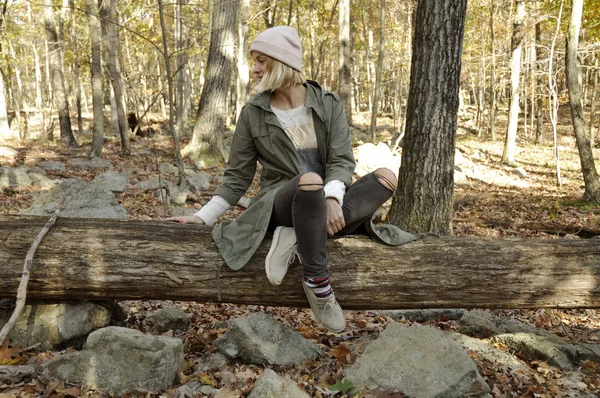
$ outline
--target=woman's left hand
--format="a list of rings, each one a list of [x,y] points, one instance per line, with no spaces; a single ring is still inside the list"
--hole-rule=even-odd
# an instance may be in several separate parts
[[[345,227],[345,222],[343,214],[342,208],[337,199],[331,197],[325,199],[326,206],[327,212],[327,233],[331,236],[340,231]]]

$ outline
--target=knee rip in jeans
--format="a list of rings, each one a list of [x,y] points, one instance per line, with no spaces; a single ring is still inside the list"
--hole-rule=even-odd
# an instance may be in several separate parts
[[[397,189],[397,180],[393,172],[385,167],[381,169],[377,169],[374,174],[377,179],[384,187],[393,192]]]
[[[312,191],[316,191],[323,188],[323,182],[321,178],[318,174],[312,173],[306,173],[301,176],[298,185],[299,189],[304,190]]]

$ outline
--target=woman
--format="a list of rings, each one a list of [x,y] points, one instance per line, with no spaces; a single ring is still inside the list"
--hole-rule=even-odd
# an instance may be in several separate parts
[[[227,168],[221,185],[209,203],[193,216],[173,217],[168,220],[184,223],[211,224],[240,199],[252,182],[258,161],[262,166],[261,190],[248,209],[236,221],[217,224],[211,234],[228,266],[236,270],[246,264],[269,230],[274,230],[272,245],[265,261],[266,274],[272,284],[279,285],[296,256],[303,266],[303,287],[314,315],[319,322],[331,331],[340,332],[345,328],[344,316],[331,287],[326,259],[326,236],[351,234],[364,225],[372,232],[371,215],[392,196],[396,186],[395,174],[387,169],[380,169],[363,177],[351,186],[351,179],[355,166],[348,126],[340,99],[314,82],[305,80],[302,74],[302,50],[300,40],[294,27],[280,26],[267,29],[252,42],[250,50],[254,63],[253,71],[259,81],[256,94],[242,109],[233,139]],[[394,244],[395,230],[388,227],[382,234],[374,233],[383,242]]]

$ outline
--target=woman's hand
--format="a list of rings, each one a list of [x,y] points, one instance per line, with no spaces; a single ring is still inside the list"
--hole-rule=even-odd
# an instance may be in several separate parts
[[[327,233],[331,236],[340,231],[345,227],[345,222],[342,210],[342,208],[337,200],[337,199],[331,197],[325,199],[326,206],[327,212]]]
[[[173,217],[169,217],[164,220],[169,221],[177,222],[183,224],[187,223],[194,224],[199,224],[203,225],[204,221],[199,217],[195,216],[177,216]]]

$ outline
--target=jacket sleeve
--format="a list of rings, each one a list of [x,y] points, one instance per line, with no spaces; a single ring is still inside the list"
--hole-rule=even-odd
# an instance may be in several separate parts
[[[324,99],[325,108],[331,109],[329,124],[329,132],[327,142],[327,159],[325,184],[333,180],[341,180],[347,187],[351,185],[353,173],[356,165],[352,150],[350,135],[350,131],[341,100],[333,94],[327,94]]]
[[[258,153],[251,135],[248,120],[248,112],[243,111],[247,108],[243,108],[238,120],[232,141],[228,163],[223,179],[223,184],[216,189],[215,194],[225,198],[231,205],[235,205],[244,194],[252,182],[256,171],[256,166]]]

